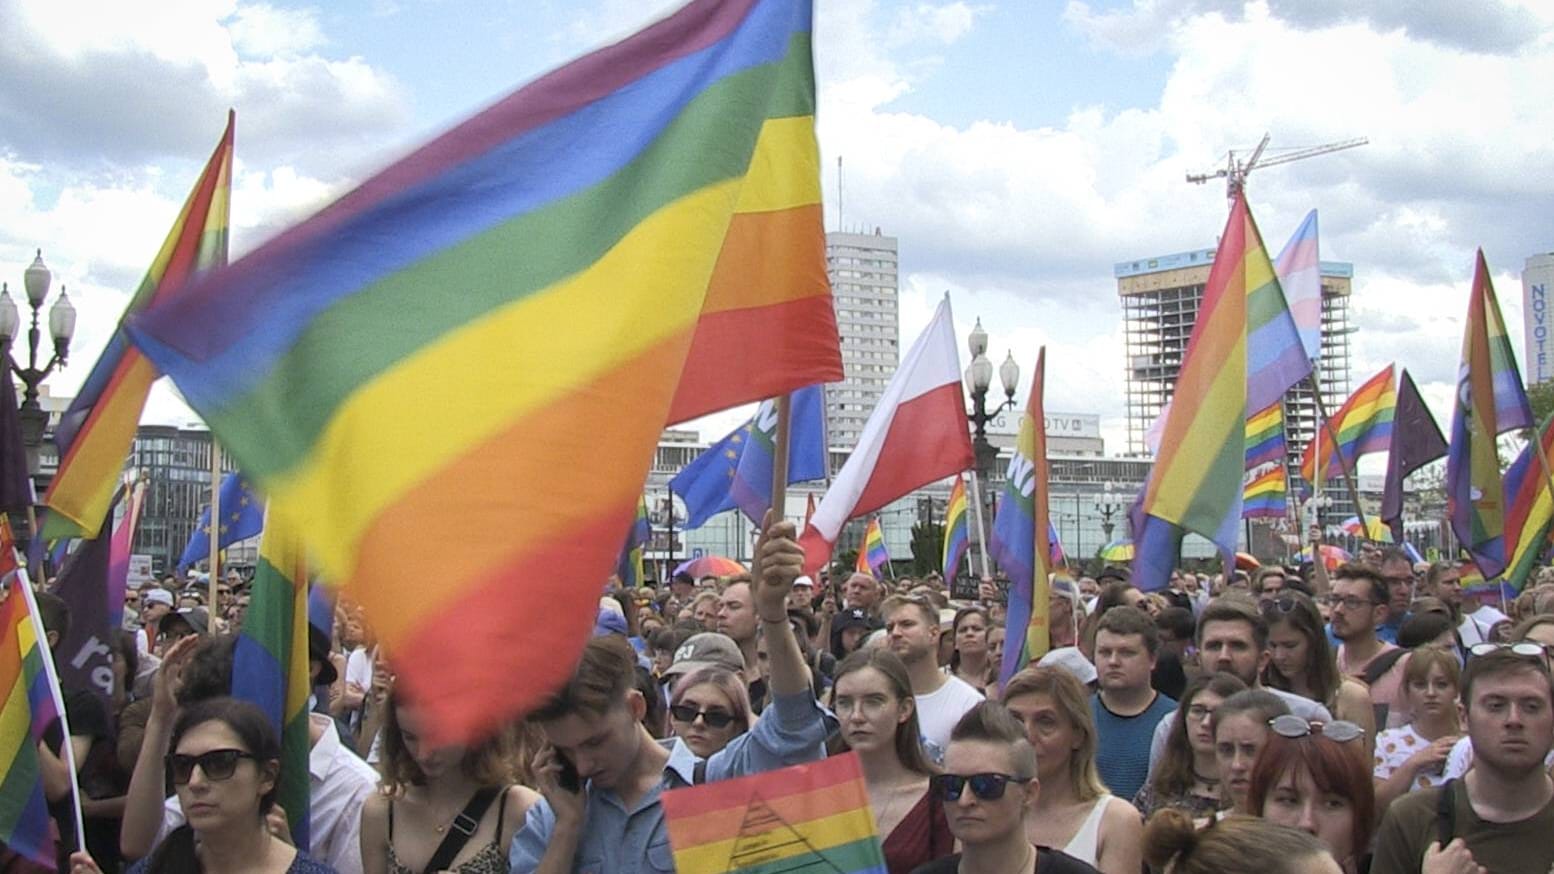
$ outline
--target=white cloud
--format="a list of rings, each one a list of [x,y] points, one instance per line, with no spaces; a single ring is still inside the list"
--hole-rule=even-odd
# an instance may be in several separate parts
[[[955,43],[971,31],[977,16],[987,11],[986,7],[973,5],[957,0],[949,3],[939,4],[920,2],[898,9],[895,18],[888,31],[886,39],[889,44],[898,45],[926,42],[948,45]]]
[[[318,21],[317,11],[312,9],[280,9],[264,2],[239,7],[232,16],[229,28],[234,46],[241,55],[265,57],[272,56],[289,56],[314,50],[326,44],[327,40]]]

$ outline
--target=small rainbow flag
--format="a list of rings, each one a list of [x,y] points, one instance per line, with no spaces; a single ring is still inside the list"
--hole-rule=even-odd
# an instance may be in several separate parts
[[[645,578],[643,559],[643,548],[652,538],[652,528],[644,495],[640,500],[632,526],[628,533],[618,564],[616,575],[624,588],[633,589],[643,585]]]
[[[305,538],[320,571],[363,609],[396,660],[399,683],[426,708],[428,740],[465,743],[533,707],[569,675],[597,612],[597,588],[615,566],[663,426],[843,377],[825,257],[815,113],[811,0],[698,0],[632,36],[545,75],[462,123],[228,267],[197,280],[189,294],[129,319],[132,340],[168,374],[270,501],[271,514]],[[446,557],[437,587],[404,554],[409,543],[432,543]],[[545,623],[525,617],[534,602],[548,605]],[[589,427],[603,409],[611,426]]]
[[[965,481],[963,475],[957,474],[948,502],[944,527],[942,564],[945,581],[954,580],[959,574],[961,563],[969,548],[969,517]]]
[[[1287,512],[1286,496],[1287,492],[1285,470],[1282,463],[1268,465],[1262,470],[1251,474],[1243,489],[1243,518],[1283,518]]]
[[[1262,465],[1275,462],[1283,463],[1286,450],[1282,401],[1249,416],[1246,426],[1246,469],[1250,471]]]
[[[1016,447],[1007,470],[1006,482],[989,538],[988,552],[1006,569],[1010,580],[1007,622],[1009,634],[999,671],[1000,684],[1028,664],[1041,658],[1050,646],[1048,622],[1049,578],[1055,543],[1051,524],[1049,501],[1050,496],[1044,402],[1045,346],[1039,350],[1031,391],[1022,417]]]
[[[59,467],[42,502],[51,510],[44,516],[42,534],[47,540],[77,537],[96,538],[105,519],[151,387],[160,373],[129,340],[121,325],[114,333],[56,427],[53,439],[58,451]],[[123,319],[152,305],[183,297],[193,275],[226,264],[235,113],[229,112],[226,129],[146,274],[128,304]]]
[[[863,548],[864,561],[870,572],[876,574],[880,568],[888,565],[890,558],[886,548],[882,530],[878,517],[870,519],[865,532]]]
[[[782,872],[786,874],[886,874],[886,867],[857,753],[849,753],[811,763],[667,792],[661,798],[677,870],[687,872]]]
[[[1504,492],[1509,503],[1506,518],[1506,547],[1509,558],[1504,578],[1514,591],[1520,591],[1537,566],[1548,543],[1550,531],[1554,526],[1554,504],[1551,499],[1547,477],[1535,447],[1530,442],[1507,471],[1504,482]],[[1539,428],[1546,455],[1554,456],[1554,416]]]
[[[1482,250],[1478,251],[1464,336],[1447,462],[1446,483],[1449,516],[1454,534],[1489,581],[1503,574],[1509,559],[1505,528],[1505,496],[1496,443],[1498,435],[1510,430],[1533,427],[1534,421]]]
[[[1386,451],[1390,448],[1396,405],[1394,366],[1390,364],[1361,385],[1329,419],[1327,423],[1319,424],[1319,437],[1308,443],[1301,458],[1301,475],[1307,484],[1315,482],[1319,465],[1315,453],[1320,446],[1322,481],[1341,475],[1344,469],[1353,470],[1359,456],[1370,453]],[[1334,453],[1333,434],[1337,435],[1338,451]]]

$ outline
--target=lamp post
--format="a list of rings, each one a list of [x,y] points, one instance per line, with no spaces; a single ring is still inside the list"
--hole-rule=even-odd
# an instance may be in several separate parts
[[[19,410],[19,418],[30,474],[38,473],[38,453],[48,419],[39,402],[39,387],[56,366],[63,367],[67,361],[69,344],[75,327],[76,312],[63,286],[48,315],[48,325],[53,343],[53,352],[40,369],[38,358],[40,335],[39,317],[53,277],[37,251],[34,262],[24,271],[24,289],[31,314],[28,342],[27,367],[21,367],[10,354],[11,343],[20,328],[19,310],[6,284],[0,284],[0,347],[5,353],[8,373],[13,373],[23,382],[24,394]]]
[[[1111,542],[1114,528],[1113,517],[1122,505],[1114,491],[1114,483],[1108,480],[1104,484],[1102,493],[1095,506],[1102,519],[1101,526],[1106,544]]]
[[[989,410],[987,395],[992,381],[993,365],[986,355],[989,337],[978,319],[967,339],[972,358],[965,372],[965,382],[970,393],[973,407],[967,416],[973,427],[974,458],[979,489],[979,510],[987,521],[978,523],[978,540],[985,533],[984,524],[991,524],[992,506],[992,491],[989,485],[998,450],[987,440],[986,425],[1006,409],[1013,407],[1020,373],[1011,351],[998,369],[1005,399]]]

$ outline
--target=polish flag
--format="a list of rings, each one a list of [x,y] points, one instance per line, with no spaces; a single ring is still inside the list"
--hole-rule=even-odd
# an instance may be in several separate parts
[[[964,404],[958,356],[949,301],[946,296],[929,325],[908,352],[867,423],[856,446],[805,527],[800,541],[806,552],[805,572],[812,575],[829,562],[837,538],[847,520],[874,511],[920,487],[970,469],[974,459]]]

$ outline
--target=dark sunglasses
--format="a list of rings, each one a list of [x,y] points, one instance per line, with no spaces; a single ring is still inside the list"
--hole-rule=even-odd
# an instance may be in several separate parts
[[[676,721],[687,723],[692,723],[699,717],[710,727],[718,729],[725,728],[733,722],[735,717],[726,711],[718,710],[697,710],[693,705],[672,705],[669,712]]]
[[[1275,597],[1270,597],[1262,600],[1261,605],[1265,613],[1289,614],[1295,612],[1300,606],[1298,600],[1291,596],[1286,595]]]
[[[1542,645],[1532,642],[1522,641],[1524,642],[1508,643],[1482,642],[1469,647],[1470,654],[1474,656],[1483,656],[1500,651],[1508,651],[1517,656],[1528,657],[1543,657],[1546,653],[1546,648]]]
[[[1297,739],[1313,735],[1321,735],[1339,743],[1346,743],[1358,739],[1364,735],[1364,730],[1355,723],[1339,720],[1329,722],[1309,721],[1297,715],[1285,714],[1271,719],[1269,725],[1274,732],[1286,738]]]
[[[988,772],[969,775],[947,774],[934,775],[930,780],[931,788],[940,799],[950,802],[959,801],[968,783],[973,794],[979,800],[990,801],[1002,798],[1009,783],[1025,784],[1029,781],[1005,774]]]
[[[189,783],[195,766],[199,766],[206,779],[214,781],[219,781],[231,778],[239,762],[244,759],[258,760],[253,754],[238,749],[217,749],[195,756],[174,753],[167,756],[166,764],[175,785],[185,785]]]

